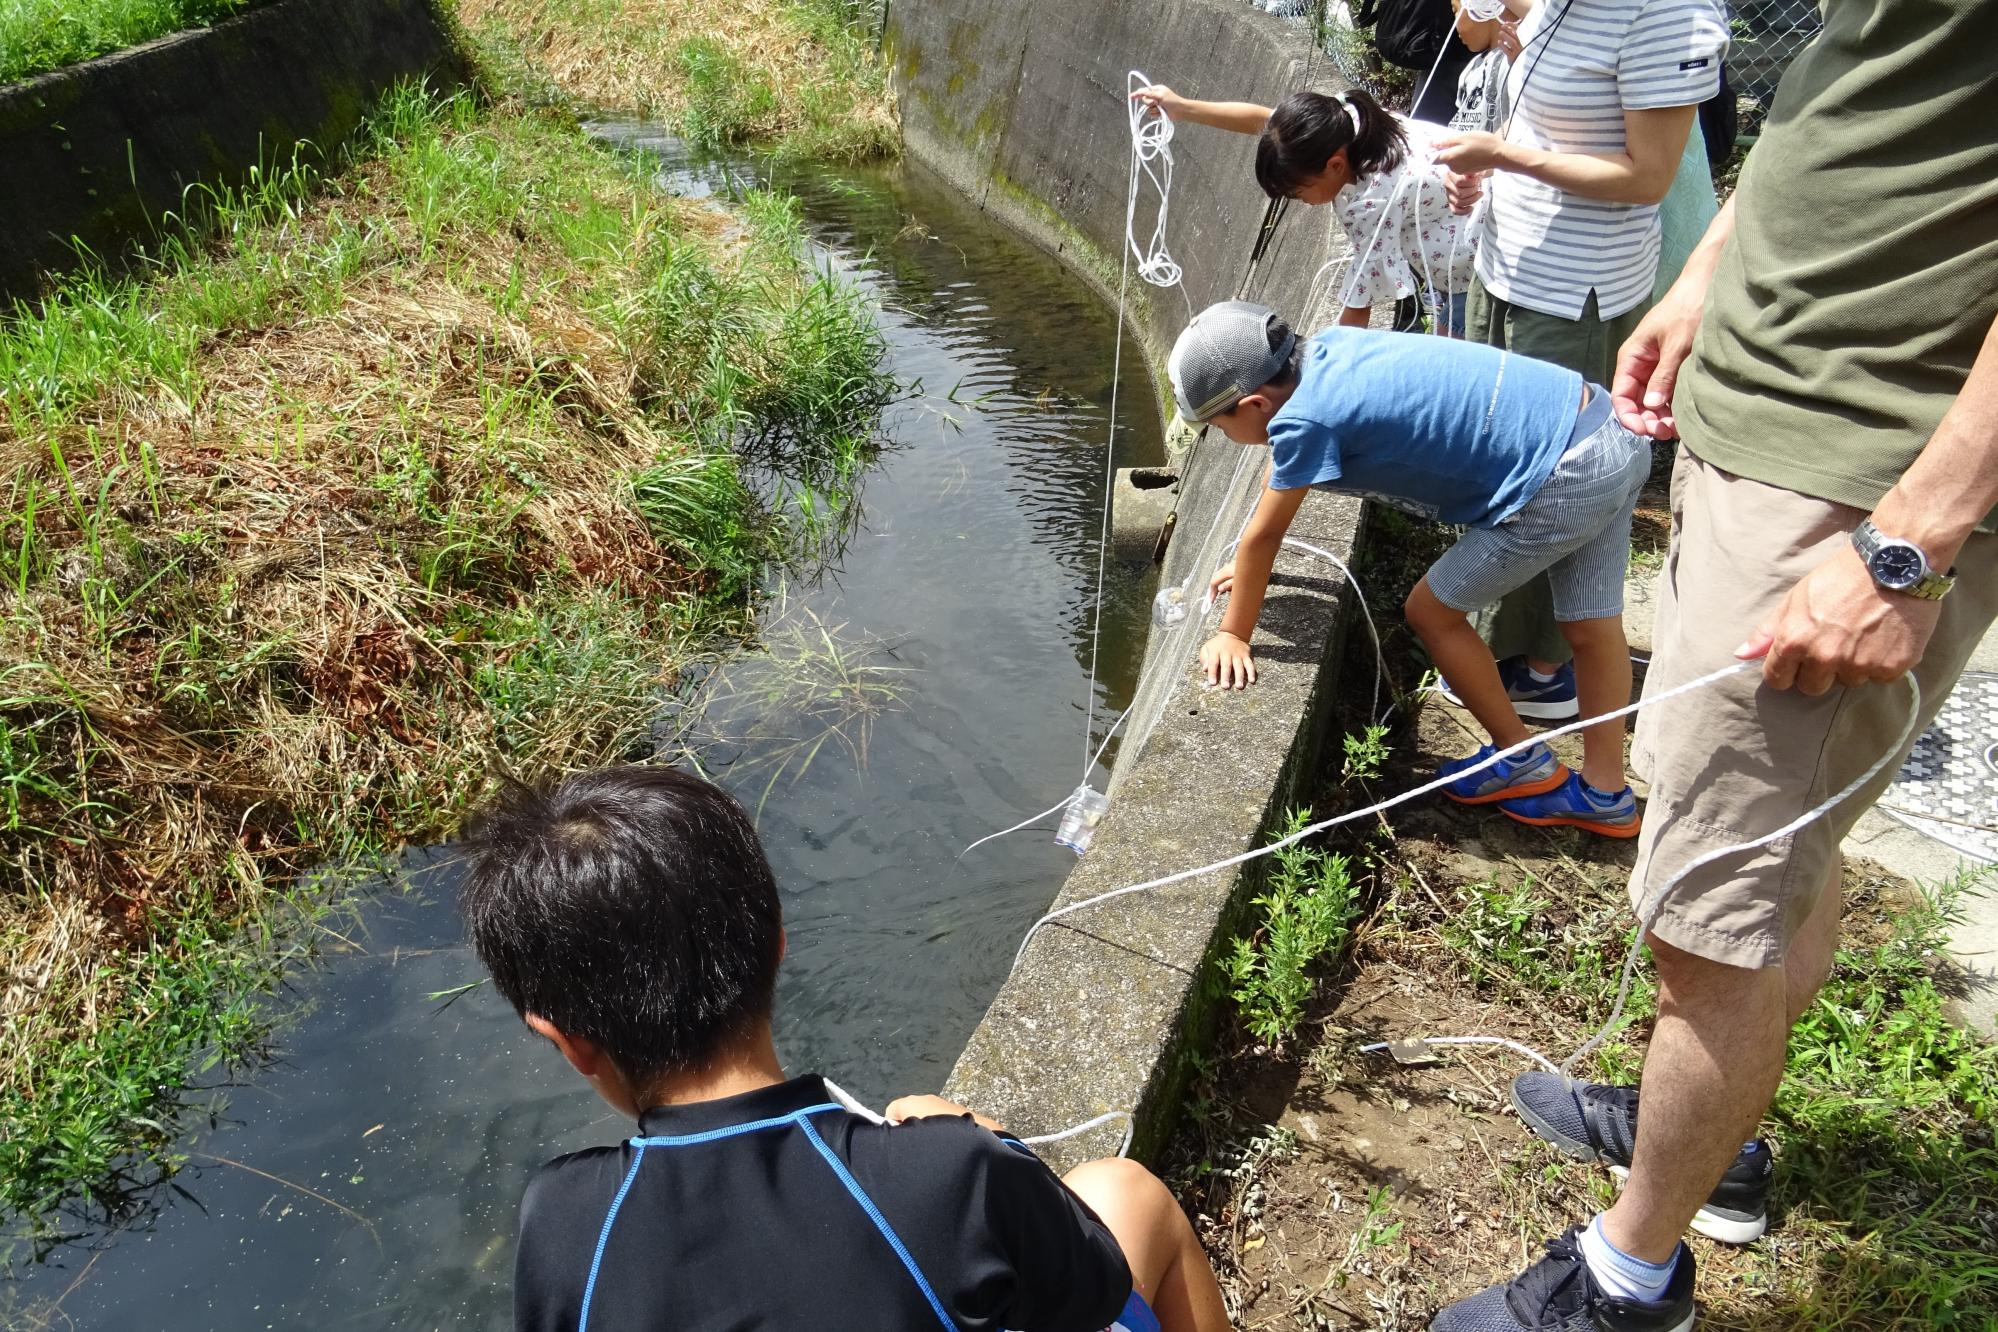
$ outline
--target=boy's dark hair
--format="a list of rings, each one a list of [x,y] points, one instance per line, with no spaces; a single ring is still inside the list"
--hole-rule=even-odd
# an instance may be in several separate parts
[[[1303,340],[1295,340],[1285,361],[1265,384],[1281,389],[1294,388],[1299,381]],[[1266,326],[1266,332],[1270,348],[1274,351],[1291,339],[1291,327],[1280,314],[1272,314]]]
[[[630,765],[585,772],[543,791],[512,782],[466,826],[468,865],[459,901],[476,951],[504,995],[522,1015],[537,1014],[565,1033],[595,1042],[642,1091],[664,1074],[699,1067],[771,1014],[781,943],[781,907],[774,879],[749,817],[733,798],[708,782],[669,767]]]
[[[1290,94],[1274,110],[1263,129],[1257,147],[1256,172],[1258,183],[1272,199],[1292,197],[1305,182],[1321,174],[1330,158],[1344,148],[1356,180],[1398,167],[1407,151],[1407,138],[1396,118],[1364,91],[1354,90],[1335,97],[1308,91]],[[1358,117],[1357,130],[1348,105]]]

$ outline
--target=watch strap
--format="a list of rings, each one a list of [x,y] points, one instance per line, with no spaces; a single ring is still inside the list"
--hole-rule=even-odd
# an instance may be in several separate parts
[[[1955,568],[1945,573],[1935,572],[1925,552],[1915,543],[1885,536],[1868,517],[1860,522],[1851,535],[1852,544],[1878,585],[1884,589],[1926,600],[1941,600],[1955,585]],[[1873,571],[1873,557],[1888,542],[1915,550],[1922,560],[1923,574],[1912,583],[1903,587],[1896,587],[1880,581]]]

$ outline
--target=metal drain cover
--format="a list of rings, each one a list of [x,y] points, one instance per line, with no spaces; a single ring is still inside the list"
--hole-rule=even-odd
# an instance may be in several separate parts
[[[1879,808],[1898,820],[1968,856],[1987,861],[1998,861],[1998,739],[1998,674],[1966,671],[1930,728],[1918,739],[1896,781],[1881,798]]]

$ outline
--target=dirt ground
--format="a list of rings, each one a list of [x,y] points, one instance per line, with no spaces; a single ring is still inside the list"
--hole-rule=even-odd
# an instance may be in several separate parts
[[[1561,1062],[1608,1010],[1632,932],[1623,888],[1636,844],[1531,827],[1434,799],[1398,809],[1366,842],[1377,906],[1347,955],[1322,981],[1317,1004],[1290,1045],[1273,1050],[1230,1038],[1208,1068],[1167,1167],[1220,1272],[1238,1329],[1422,1329],[1438,1307],[1515,1274],[1539,1255],[1543,1241],[1586,1219],[1613,1197],[1614,1180],[1599,1168],[1571,1162],[1524,1132],[1506,1097],[1507,1083],[1531,1064],[1523,1054],[1488,1046],[1441,1050],[1436,1062],[1412,1067],[1359,1047],[1411,1036],[1480,1035],[1512,1038]],[[1694,1240],[1708,1327],[1818,1327],[1792,1301],[1759,1294],[1787,1252],[1780,1231],[1750,1251]],[[1480,740],[1467,715],[1430,696],[1375,787],[1377,795],[1405,789]],[[1582,1073],[1633,1081],[1650,1011],[1649,984],[1639,984],[1632,1021]],[[1848,933],[1879,934],[1895,887],[1858,864],[1848,873]]]

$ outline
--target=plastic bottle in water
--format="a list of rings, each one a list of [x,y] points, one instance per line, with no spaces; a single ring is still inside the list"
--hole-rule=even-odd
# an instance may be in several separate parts
[[[1106,814],[1110,806],[1109,798],[1086,784],[1077,789],[1067,806],[1055,837],[1056,842],[1080,855],[1088,850],[1097,826]]]

